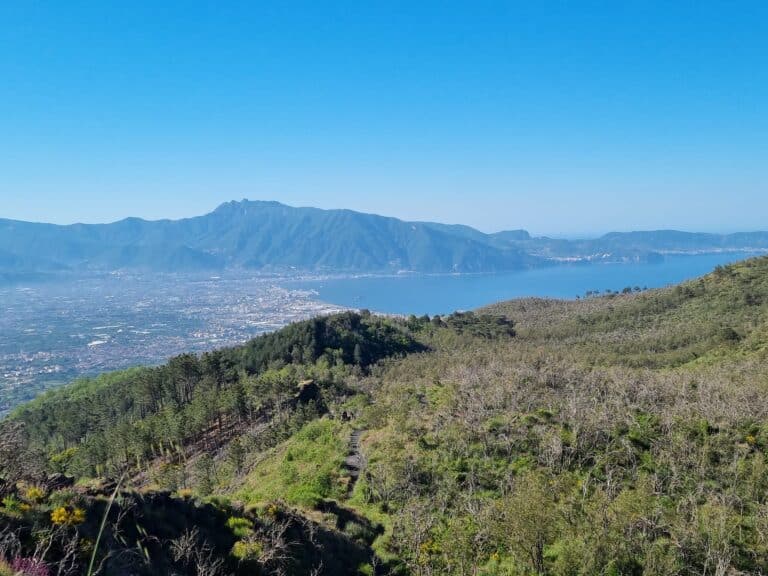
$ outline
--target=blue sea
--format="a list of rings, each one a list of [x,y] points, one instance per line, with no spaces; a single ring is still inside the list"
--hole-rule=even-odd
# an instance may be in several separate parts
[[[468,310],[498,301],[530,296],[573,299],[584,296],[587,291],[620,291],[626,287],[655,288],[673,284],[711,272],[716,266],[747,258],[754,254],[736,253],[676,256],[666,256],[663,261],[654,263],[592,264],[567,265],[492,274],[366,276],[306,281],[291,283],[292,287],[315,290],[322,301],[348,307],[369,309],[376,312],[399,314],[444,314],[459,310]]]

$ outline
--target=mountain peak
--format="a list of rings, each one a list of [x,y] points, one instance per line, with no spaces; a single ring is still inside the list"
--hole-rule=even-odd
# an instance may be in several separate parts
[[[768,250],[768,233],[757,233],[726,236],[665,231],[609,235],[601,239],[575,241],[532,238],[525,230],[510,230],[488,235],[469,226],[410,221],[347,210],[332,210],[288,206],[275,200],[244,200],[225,202],[206,215],[178,220],[145,221],[134,217],[110,224],[62,226],[15,222],[0,225],[0,253],[8,254],[0,273],[6,272],[107,271],[118,269],[134,269],[173,272],[185,270],[235,268],[275,270],[291,269],[345,272],[388,272],[406,270],[417,272],[497,272],[573,260],[591,261],[596,254],[617,262],[657,257],[656,252],[692,252],[734,250]]]
[[[238,200],[232,200],[221,204],[213,211],[215,212],[230,211],[234,209],[267,207],[279,208],[288,208],[288,206],[278,201],[272,200],[252,200],[245,198]]]

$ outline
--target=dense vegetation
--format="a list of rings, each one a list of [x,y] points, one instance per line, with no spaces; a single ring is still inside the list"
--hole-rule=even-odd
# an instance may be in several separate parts
[[[82,476],[121,471],[128,466],[142,467],[145,462],[171,451],[183,454],[185,446],[197,443],[220,443],[223,436],[231,438],[256,421],[269,420],[284,408],[295,408],[299,382],[313,379],[331,397],[346,394],[340,378],[353,367],[361,374],[371,363],[387,356],[417,351],[424,348],[406,332],[387,320],[366,314],[346,313],[293,324],[279,332],[259,337],[240,347],[215,351],[199,356],[187,354],[173,358],[162,367],[132,369],[78,382],[63,390],[48,393],[18,410],[13,417],[23,423],[32,448],[46,453],[57,470]],[[313,397],[313,410],[322,410]]]
[[[719,268],[708,276],[667,289],[567,301],[527,299],[498,304],[473,314],[399,319],[350,314],[299,324],[241,347],[198,357],[183,356],[160,368],[108,375],[50,394],[21,409],[4,423],[5,455],[0,444],[0,475],[6,476],[5,501],[0,514],[14,522],[15,549],[0,539],[7,560],[36,557],[30,534],[44,532],[64,494],[81,500],[63,507],[70,515],[82,507],[88,520],[67,529],[83,538],[93,538],[91,523],[108,488],[96,479],[128,473],[119,509],[137,501],[150,502],[163,489],[169,506],[193,509],[223,528],[214,534],[202,529],[194,536],[218,563],[217,572],[177,562],[171,553],[188,519],[150,541],[127,529],[129,546],[144,545],[149,553],[131,559],[134,572],[309,574],[606,575],[727,575],[768,573],[768,356],[768,257]],[[119,574],[122,545],[111,535],[120,529],[114,521],[99,556]],[[280,514],[296,528],[289,547],[269,529]],[[57,490],[45,476],[56,470],[76,477],[76,486]],[[343,550],[342,561],[332,566],[326,550]],[[53,566],[63,553],[42,559]]]

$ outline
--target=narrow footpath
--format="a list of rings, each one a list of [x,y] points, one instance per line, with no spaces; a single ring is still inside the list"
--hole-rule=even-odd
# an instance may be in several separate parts
[[[354,429],[350,436],[349,447],[349,451],[344,464],[345,469],[349,472],[350,480],[348,486],[348,496],[351,494],[358,479],[363,465],[363,459],[360,450],[360,440],[363,430]]]

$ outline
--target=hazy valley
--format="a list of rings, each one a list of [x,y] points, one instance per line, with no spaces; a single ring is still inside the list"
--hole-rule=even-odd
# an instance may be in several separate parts
[[[277,329],[296,320],[340,310],[365,308],[385,314],[435,314],[470,309],[513,297],[540,296],[566,298],[659,287],[699,275],[743,256],[737,252],[669,257],[659,262],[596,263],[538,268],[491,274],[400,274],[396,275],[267,273],[245,270],[225,271],[214,274],[200,272],[162,273],[132,272],[87,275],[0,286],[0,414],[50,388],[65,384],[77,378],[128,367],[159,364],[182,352],[198,353],[241,343],[261,333]]]
[[[523,299],[499,303],[473,313],[399,318],[347,313],[297,323],[240,345],[197,355],[183,354],[160,366],[110,373],[53,391],[23,406],[1,423],[0,474],[5,480],[0,516],[5,549],[71,574],[84,572],[86,556],[75,551],[101,533],[100,561],[107,574],[436,574],[481,575],[705,574],[713,561],[727,573],[761,574],[768,568],[765,377],[768,258],[758,258],[715,269],[711,274],[668,288],[571,300]],[[51,543],[44,556],[35,552],[33,541],[44,537]]]
[[[0,576],[768,576],[768,65],[768,2],[151,2],[0,2]]]
[[[488,273],[583,262],[645,262],[663,259],[664,254],[743,253],[768,250],[768,232],[747,232],[726,235],[664,231],[613,233],[594,239],[574,240],[533,237],[523,229],[487,234],[467,226],[408,221],[347,210],[322,210],[314,208],[296,208],[275,202],[247,201],[224,203],[209,214],[189,219],[148,221],[133,217],[109,224],[76,224],[65,226],[0,219],[0,282],[13,283],[102,272],[123,271],[181,272],[239,270],[328,273],[393,272],[445,273]]]

